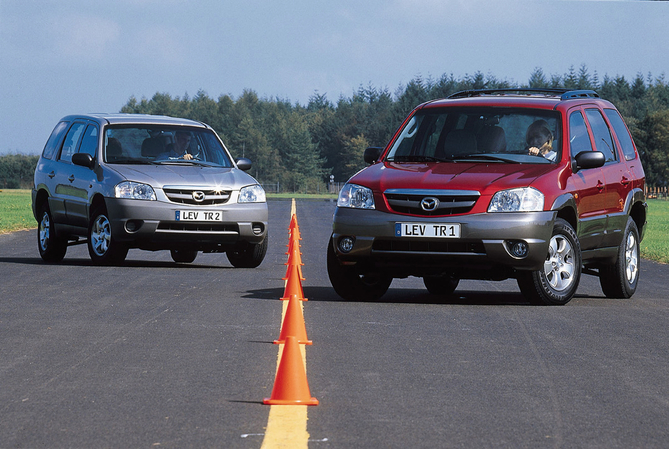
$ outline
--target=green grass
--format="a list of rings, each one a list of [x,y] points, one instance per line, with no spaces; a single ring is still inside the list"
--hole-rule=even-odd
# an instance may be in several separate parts
[[[641,251],[642,257],[664,263],[669,263],[669,201],[661,200],[648,200],[648,225],[644,239],[641,244]],[[31,190],[17,190],[5,189],[0,191],[0,234],[25,229],[35,228],[37,224],[32,214],[31,205]],[[336,199],[336,195],[330,194],[313,195],[305,194],[268,194],[269,199],[289,199],[293,198],[300,199],[314,198],[319,199]]]
[[[19,230],[35,228],[37,224],[33,216],[31,206],[31,190],[26,190],[0,189],[0,234]]]
[[[656,199],[654,200],[648,200],[648,223],[645,235],[641,245],[641,251],[642,257],[664,263],[669,263],[669,201]]]

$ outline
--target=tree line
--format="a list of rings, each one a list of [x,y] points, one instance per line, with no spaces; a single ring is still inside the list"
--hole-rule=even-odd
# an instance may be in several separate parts
[[[235,157],[247,157],[253,161],[252,173],[261,183],[280,186],[280,190],[294,192],[308,192],[323,191],[332,174],[337,182],[343,182],[365,165],[362,159],[363,150],[369,146],[384,146],[403,119],[416,105],[429,100],[446,97],[458,91],[473,89],[523,88],[550,88],[593,89],[617,106],[631,131],[641,156],[648,185],[660,187],[669,184],[669,85],[663,75],[659,77],[639,74],[631,81],[622,76],[600,78],[597,72],[591,73],[584,64],[577,69],[572,66],[565,74],[547,75],[539,68],[534,70],[526,83],[517,83],[479,72],[459,78],[447,73],[438,78],[419,76],[392,92],[388,89],[362,85],[349,97],[342,95],[333,103],[326,94],[314,93],[305,105],[278,98],[260,98],[254,90],[245,90],[237,99],[228,94],[212,99],[202,90],[193,97],[156,93],[151,99],[130,97],[120,112],[156,114],[188,118],[205,122],[212,126]],[[0,184],[3,179],[4,158],[0,158]]]

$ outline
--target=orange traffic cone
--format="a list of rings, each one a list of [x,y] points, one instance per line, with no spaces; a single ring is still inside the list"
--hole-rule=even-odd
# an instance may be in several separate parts
[[[302,359],[301,352],[297,338],[293,336],[288,336],[286,341],[275,379],[271,397],[264,399],[263,403],[267,405],[318,405],[319,401],[310,394],[306,373]]]
[[[279,339],[274,341],[274,344],[285,344],[287,337],[292,336],[297,338],[298,343],[302,344],[311,345],[312,343],[307,336],[303,313],[301,305],[296,295],[292,295],[288,300],[288,304],[281,329]]]
[[[290,264],[288,270],[288,274],[286,278],[283,279],[287,281],[282,299],[288,299],[293,295],[297,296],[299,300],[308,301],[304,297],[299,270],[297,265]]]
[[[289,252],[286,254],[289,254],[288,262],[285,264],[288,265],[285,280],[290,276],[291,265],[295,265],[298,267],[298,271],[300,279],[302,280],[306,279],[303,277],[301,265],[305,265],[302,263],[301,254],[298,244],[291,241],[291,243],[289,246]]]
[[[288,230],[291,231],[297,227],[298,226],[297,222],[297,218],[296,214],[292,214],[291,217],[291,219]]]

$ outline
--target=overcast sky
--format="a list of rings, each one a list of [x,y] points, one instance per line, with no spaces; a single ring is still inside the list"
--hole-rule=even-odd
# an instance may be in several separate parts
[[[525,84],[535,68],[541,67],[546,75],[562,74],[585,63],[591,75],[633,78],[639,73],[658,77],[669,71],[669,2],[652,1],[478,0],[236,0],[102,0],[0,0],[0,153],[38,154],[42,149],[54,125],[63,116],[74,113],[118,112],[131,96],[151,98],[156,92],[193,97],[200,89],[216,100],[222,93],[238,98],[245,88],[255,90],[260,97],[279,98],[304,105],[316,91],[334,102],[342,95],[349,98],[360,85],[388,89],[393,92],[417,76],[438,78],[445,73],[459,78],[478,72]]]

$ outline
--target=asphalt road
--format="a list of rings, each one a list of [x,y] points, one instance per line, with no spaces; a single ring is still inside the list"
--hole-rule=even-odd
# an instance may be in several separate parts
[[[639,290],[631,300],[605,299],[595,278],[584,276],[576,297],[564,307],[537,307],[526,304],[513,281],[491,282],[462,281],[455,297],[441,303],[427,293],[419,279],[395,280],[381,302],[342,302],[331,288],[325,270],[325,252],[334,204],[327,201],[297,201],[297,214],[302,240],[306,328],[314,344],[306,349],[310,391],[321,403],[307,410],[311,448],[499,447],[504,448],[660,448],[669,445],[668,267],[643,260]],[[37,251],[35,230],[0,236],[0,448],[148,448],[261,447],[269,410],[261,401],[271,393],[278,349],[271,343],[279,334],[291,202],[274,200],[270,204],[270,248],[265,262],[257,269],[233,269],[224,255],[200,255],[192,265],[176,265],[167,252],[131,251],[123,267],[91,266],[85,245],[71,247],[61,265],[43,265]]]

